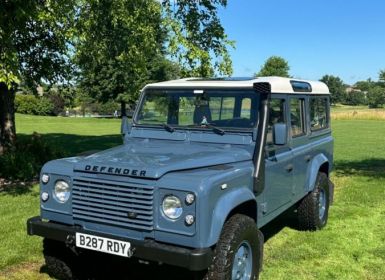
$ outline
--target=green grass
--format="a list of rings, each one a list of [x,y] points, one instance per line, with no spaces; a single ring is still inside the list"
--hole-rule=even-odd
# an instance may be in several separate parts
[[[381,121],[336,121],[332,122],[335,140],[335,167],[332,178],[335,184],[335,203],[330,209],[329,223],[324,230],[317,232],[299,232],[288,227],[284,229],[265,243],[265,255],[264,270],[260,279],[385,279],[385,226],[384,222],[385,214],[385,140],[385,122]]]
[[[324,230],[317,232],[299,232],[285,225],[284,221],[275,223],[279,231],[265,242],[264,268],[260,278],[264,280],[281,279],[385,279],[385,140],[385,121],[363,120],[339,120],[332,123],[335,139],[335,167],[332,177],[336,187],[334,204],[331,208],[328,225]],[[41,238],[26,236],[25,222],[27,218],[38,214],[39,208],[38,187],[34,186],[29,188],[21,188],[0,192],[0,279],[49,279],[47,274],[39,272],[43,263],[41,252]],[[35,130],[51,141],[55,141],[74,154],[86,150],[100,149],[120,143],[118,120],[107,120],[63,118],[33,117],[17,115],[17,130],[26,137]]]
[[[75,155],[84,151],[97,150],[102,150],[121,143],[120,128],[120,119],[106,119],[84,118],[50,117],[22,115],[16,114],[16,127],[19,137],[28,137],[34,132],[42,134],[44,138],[66,151],[70,155]]]

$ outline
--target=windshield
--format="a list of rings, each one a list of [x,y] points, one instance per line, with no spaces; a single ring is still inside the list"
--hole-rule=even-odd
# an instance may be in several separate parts
[[[146,125],[168,125],[174,127],[194,127],[205,128],[211,126],[220,127],[226,129],[250,129],[256,125],[257,112],[259,97],[252,89],[236,90],[224,90],[212,89],[201,91],[195,91],[191,89],[175,90],[147,89],[145,94],[135,121],[137,124]]]

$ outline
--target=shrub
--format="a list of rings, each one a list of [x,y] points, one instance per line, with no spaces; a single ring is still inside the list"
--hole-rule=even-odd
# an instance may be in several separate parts
[[[7,151],[4,155],[0,157],[0,177],[11,180],[29,181],[38,178],[40,170],[44,163],[55,158],[60,158],[65,156],[64,152],[58,149],[53,145],[44,140],[39,134],[35,133],[31,137],[25,138],[18,138],[18,139],[14,148]]]
[[[24,114],[41,115],[53,115],[54,113],[54,106],[50,100],[48,98],[44,97],[37,97],[33,95],[31,95],[17,94],[15,98],[15,106],[16,112]]]
[[[24,114],[35,114],[35,109],[37,106],[38,100],[35,96],[31,95],[17,94],[15,97],[15,108],[16,112]]]

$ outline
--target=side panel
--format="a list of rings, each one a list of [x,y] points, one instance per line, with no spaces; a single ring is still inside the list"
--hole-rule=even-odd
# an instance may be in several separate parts
[[[292,198],[292,191],[293,175],[292,171],[293,165],[292,153],[290,149],[285,149],[271,156],[270,156],[265,160],[266,164],[266,176],[265,180],[266,184],[264,193],[265,197],[265,209],[266,215],[270,213],[290,202]]]

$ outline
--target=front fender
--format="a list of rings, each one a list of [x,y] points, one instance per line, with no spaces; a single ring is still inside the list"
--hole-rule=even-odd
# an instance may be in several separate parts
[[[330,161],[328,159],[324,154],[318,154],[312,159],[310,168],[309,173],[310,173],[308,177],[306,187],[307,185],[307,191],[310,192],[314,190],[318,173],[322,164],[323,164]]]
[[[255,197],[253,193],[250,189],[246,187],[235,188],[227,190],[225,192],[220,198],[215,206],[212,216],[211,228],[210,229],[208,239],[206,244],[209,246],[216,244],[218,240],[224,224],[230,212],[239,205],[243,203],[251,200],[255,201]]]

